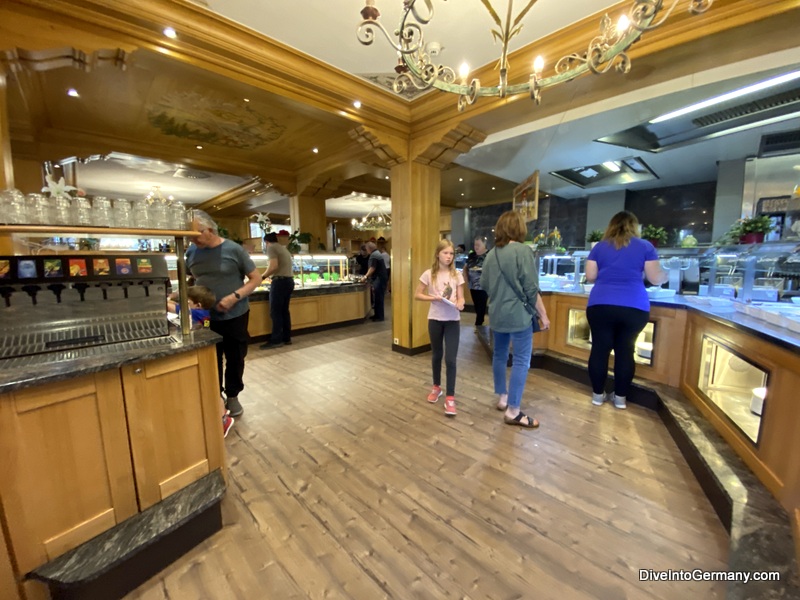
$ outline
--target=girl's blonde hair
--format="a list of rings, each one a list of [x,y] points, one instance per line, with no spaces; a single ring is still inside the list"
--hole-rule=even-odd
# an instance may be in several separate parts
[[[439,255],[441,251],[447,248],[452,249],[455,255],[455,249],[453,243],[447,239],[442,239],[438,244],[436,250],[432,267],[431,268],[431,279],[434,280],[439,270]],[[457,276],[457,271],[455,267],[455,256],[449,268],[449,273],[451,277],[456,278]]]
[[[607,240],[614,245],[617,250],[628,245],[633,237],[639,237],[638,233],[639,223],[638,219],[632,212],[626,211],[620,211],[611,218],[604,235],[603,240]]]

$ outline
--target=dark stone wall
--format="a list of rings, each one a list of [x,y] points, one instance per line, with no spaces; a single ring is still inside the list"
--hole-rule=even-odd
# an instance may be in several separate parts
[[[625,209],[634,213],[642,225],[651,225],[664,227],[669,234],[668,247],[678,244],[678,232],[684,230],[694,236],[700,244],[711,243],[716,189],[716,181],[638,191],[630,190],[626,192]]]

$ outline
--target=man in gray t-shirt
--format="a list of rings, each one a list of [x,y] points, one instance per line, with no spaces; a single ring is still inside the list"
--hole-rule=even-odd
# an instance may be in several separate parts
[[[260,349],[269,349],[291,344],[291,316],[289,308],[290,300],[294,287],[292,256],[287,249],[279,243],[275,233],[268,233],[263,237],[267,247],[266,252],[269,259],[269,266],[263,275],[264,279],[271,277],[269,301],[270,307],[270,318],[272,322],[270,341],[261,345]]]
[[[237,397],[244,387],[243,374],[248,345],[249,302],[247,298],[261,282],[261,275],[249,255],[240,245],[219,236],[216,223],[204,212],[196,210],[194,214],[193,229],[201,234],[193,240],[186,254],[186,266],[198,285],[203,285],[212,290],[216,298],[216,304],[210,311],[210,329],[222,336],[222,341],[217,344],[217,358],[220,386],[226,397],[226,406],[232,417],[239,417],[244,411]]]

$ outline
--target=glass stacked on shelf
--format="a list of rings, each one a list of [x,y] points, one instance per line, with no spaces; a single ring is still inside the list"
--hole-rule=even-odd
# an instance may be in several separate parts
[[[108,198],[103,196],[90,197],[78,195],[71,195],[68,191],[53,193],[47,188],[43,188],[49,196],[38,193],[24,194],[16,189],[7,189],[0,192],[0,224],[13,225],[50,225],[61,226],[137,228],[160,230],[189,230],[190,216],[182,203],[170,197],[165,198],[159,194],[155,196],[151,195],[135,202],[133,207],[128,199],[115,199],[112,204]]]

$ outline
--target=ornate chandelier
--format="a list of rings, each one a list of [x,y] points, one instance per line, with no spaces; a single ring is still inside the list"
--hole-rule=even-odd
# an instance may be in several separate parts
[[[359,220],[355,218],[351,220],[351,225],[353,230],[360,231],[387,230],[391,230],[391,217],[380,209],[378,205],[375,205],[366,216]]]
[[[626,51],[644,32],[655,29],[665,22],[681,0],[634,0],[629,10],[614,24],[607,14],[600,20],[600,33],[590,41],[586,50],[562,57],[554,64],[554,74],[543,77],[545,63],[541,55],[536,58],[528,82],[508,86],[508,44],[522,29],[522,20],[538,0],[528,0],[516,16],[512,17],[514,0],[508,0],[507,14],[504,23],[489,0],[481,0],[497,27],[491,30],[492,36],[502,43],[498,86],[483,87],[477,78],[469,80],[469,66],[462,65],[457,76],[452,67],[432,62],[432,45],[424,41],[423,28],[434,18],[433,0],[403,0],[404,7],[400,23],[392,37],[379,21],[380,13],[375,6],[375,0],[366,0],[366,5],[361,12],[363,20],[357,29],[357,38],[363,45],[371,45],[375,38],[375,27],[379,28],[398,53],[397,76],[393,84],[394,92],[401,93],[410,85],[421,91],[433,87],[446,92],[458,94],[458,107],[461,112],[481,96],[503,97],[526,93],[539,105],[541,90],[570,81],[588,72],[599,74],[605,73],[613,66],[622,73],[629,72],[631,63]],[[715,0],[689,0],[689,11],[694,14],[705,13]],[[424,3],[424,11],[417,8]]]

